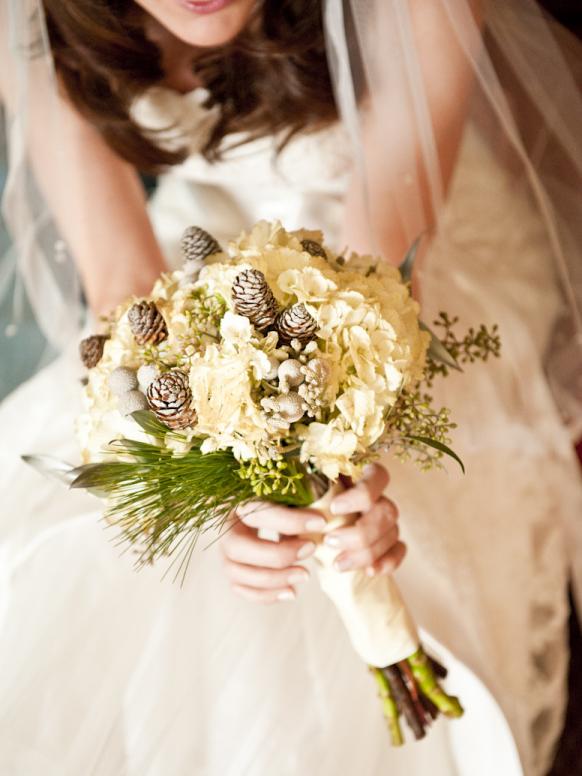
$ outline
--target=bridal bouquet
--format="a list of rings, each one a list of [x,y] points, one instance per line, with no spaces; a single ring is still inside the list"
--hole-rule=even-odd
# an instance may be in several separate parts
[[[321,509],[331,530],[349,521],[330,514],[327,507],[335,493],[360,476],[362,468],[387,448],[430,469],[446,454],[461,462],[447,444],[452,424],[447,409],[435,409],[427,391],[433,378],[464,361],[496,355],[500,345],[495,330],[472,331],[461,341],[452,332],[454,321],[441,314],[442,342],[419,321],[419,305],[410,296],[409,279],[414,247],[400,270],[367,255],[338,256],[325,246],[320,232],[288,232],[278,223],[261,222],[222,250],[211,236],[193,226],[183,238],[184,268],[161,276],[148,299],[131,299],[112,314],[106,331],[81,342],[81,357],[89,370],[84,395],[86,410],[77,423],[85,464],[75,471],[74,486],[91,489],[107,499],[106,517],[136,549],[141,563],[173,555],[179,574],[184,573],[200,532],[226,527],[236,507],[258,499]],[[462,715],[462,705],[439,685],[438,668],[424,653],[412,618],[392,577],[369,577],[360,571],[339,573],[332,565],[334,553],[316,537],[320,544],[316,555],[322,588],[334,602],[355,648],[376,677],[394,745],[404,742],[399,720],[402,714],[418,739],[439,711],[452,718]]]

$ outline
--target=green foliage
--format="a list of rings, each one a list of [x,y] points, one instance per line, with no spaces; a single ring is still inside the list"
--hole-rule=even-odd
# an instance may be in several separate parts
[[[424,235],[422,233],[411,245],[399,267],[402,278],[404,282],[409,283],[411,282],[417,253]]]
[[[258,498],[266,499],[293,506],[308,506],[313,500],[313,495],[306,481],[306,473],[295,459],[285,459],[281,457],[279,460],[272,460],[262,463],[257,460],[244,461],[240,463],[239,476],[251,485],[253,491]]]
[[[198,445],[184,453],[138,441],[123,439],[112,443],[109,449],[112,460],[81,467],[72,487],[99,489],[108,495],[106,519],[121,530],[121,538],[138,549],[138,565],[152,562],[160,557],[176,554],[175,562],[180,561],[175,575],[184,575],[199,535],[209,529],[222,529],[234,508],[256,497],[250,482],[241,479],[239,473],[240,464],[229,451],[210,453],[203,455]]]
[[[171,433],[170,429],[165,425],[149,410],[140,410],[132,413],[131,416],[136,423],[148,434],[156,438],[162,438]]]
[[[392,410],[388,419],[386,432],[382,440],[382,445],[391,449],[399,459],[406,461],[413,461],[423,470],[442,467],[441,458],[447,454],[462,463],[450,448],[450,433],[457,426],[451,421],[449,408],[436,409],[433,405],[433,398],[428,394],[417,391],[403,391]]]
[[[126,439],[113,441],[108,449],[110,460],[83,466],[76,470],[71,487],[97,491],[107,499],[106,520],[121,530],[120,539],[132,545],[138,552],[137,566],[153,562],[160,557],[176,555],[174,562],[179,564],[175,575],[184,577],[199,535],[208,529],[223,530],[230,515],[239,506],[257,498],[263,498],[290,506],[308,506],[314,498],[306,472],[295,459],[283,459],[262,464],[257,461],[238,462],[229,450],[203,454],[200,448],[201,440],[193,440],[191,450],[180,452],[159,445],[160,437],[187,440],[181,434],[171,432],[148,411],[133,412],[134,419],[147,434],[158,437],[158,445]]]
[[[450,318],[447,313],[441,312],[433,325],[440,333],[439,339],[443,347],[455,363],[460,364],[473,363],[477,361],[487,362],[490,356],[496,358],[500,356],[501,344],[497,324],[489,329],[483,323],[477,330],[471,327],[463,338],[458,338],[453,329],[458,322],[458,317]],[[426,373],[426,381],[429,388],[437,375],[448,376],[451,366],[446,361],[435,357],[429,352]]]
[[[424,437],[411,436],[405,438],[407,442],[419,443],[425,447],[431,448],[446,456],[450,457],[458,463],[464,475],[465,473],[465,467],[463,462],[457,454],[448,445],[430,438]]]
[[[205,289],[201,288],[193,291],[186,304],[184,311],[189,323],[188,334],[183,337],[182,345],[186,355],[191,355],[193,351],[198,351],[202,349],[208,344],[219,340],[220,323],[227,309],[225,301],[216,295],[208,295]]]

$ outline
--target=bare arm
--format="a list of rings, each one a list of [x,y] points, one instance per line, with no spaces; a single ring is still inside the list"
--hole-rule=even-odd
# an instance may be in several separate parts
[[[61,233],[77,264],[91,309],[97,314],[104,314],[130,294],[142,295],[148,293],[155,279],[164,268],[164,260],[148,218],[143,187],[135,170],[116,155],[107,145],[96,130],[73,109],[64,97],[55,100],[53,86],[38,80],[31,98],[32,112],[27,147],[38,182]],[[9,111],[12,105],[11,85],[4,69],[5,78],[0,78],[0,92]]]
[[[147,213],[143,187],[135,170],[113,153],[93,127],[87,124],[70,106],[62,102],[61,136],[56,140],[65,148],[67,172],[64,181],[56,186],[51,185],[51,177],[58,171],[51,169],[56,159],[42,154],[35,156],[35,166],[54,215],[77,263],[91,308],[97,313],[106,313],[115,305],[131,294],[141,295],[149,292],[155,279],[164,268],[164,260],[154,235]]]
[[[404,227],[404,221],[412,224],[417,216],[418,198],[411,197],[407,180],[411,172],[408,160],[421,157],[415,125],[408,110],[398,110],[400,98],[390,92],[390,84],[386,83],[386,93],[376,96],[382,113],[375,111],[363,122],[363,138],[371,220],[382,254],[391,261],[399,261],[409,246],[410,238]],[[473,84],[473,72],[441,5],[423,0],[409,0],[410,13],[420,69],[435,137],[441,178],[445,195],[451,179],[466,117],[468,101]],[[369,221],[364,204],[362,178],[355,173],[347,196],[343,243],[361,252],[372,249]],[[428,215],[429,227],[434,226],[434,214],[431,209],[428,180],[420,176],[420,198]],[[481,24],[480,0],[471,2],[475,23]]]

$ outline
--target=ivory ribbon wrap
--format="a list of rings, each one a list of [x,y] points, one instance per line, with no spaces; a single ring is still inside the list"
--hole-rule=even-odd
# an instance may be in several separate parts
[[[337,572],[332,563],[339,552],[322,543],[320,538],[315,555],[321,587],[335,605],[356,651],[367,664],[380,668],[389,666],[407,658],[416,652],[420,644],[417,628],[407,608],[397,585],[392,576],[369,577],[362,571]],[[335,484],[324,495],[309,508],[320,510],[328,522],[325,533],[354,522],[353,518],[333,515],[328,509],[332,499],[344,489],[341,484]]]

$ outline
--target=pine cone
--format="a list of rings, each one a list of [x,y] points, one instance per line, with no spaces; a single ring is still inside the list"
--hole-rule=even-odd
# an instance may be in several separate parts
[[[277,317],[278,307],[276,300],[269,286],[263,273],[255,269],[249,269],[241,272],[235,279],[232,289],[232,295],[235,312],[248,318],[259,331],[263,331],[273,325]]]
[[[165,339],[168,335],[168,331],[166,323],[162,315],[154,302],[143,301],[133,305],[128,312],[128,318],[131,330],[136,340],[139,345],[154,345],[159,343]]]
[[[325,251],[321,245],[317,241],[309,239],[303,239],[301,243],[303,250],[307,252],[314,257],[317,256],[321,257],[325,259],[327,258]]]
[[[306,344],[315,338],[315,334],[317,327],[317,322],[309,313],[303,303],[299,303],[282,311],[277,318],[275,325],[283,344],[288,344],[294,339],[299,340],[302,344]]]
[[[186,229],[182,237],[181,246],[184,261],[203,260],[212,255],[221,252],[222,249],[214,237],[200,227],[192,226]]]
[[[158,419],[171,429],[175,430],[182,429],[193,424],[196,418],[195,411],[191,406],[192,396],[188,381],[188,376],[180,370],[174,370],[165,373],[151,382],[147,389],[147,398],[149,405]]]
[[[105,343],[110,337],[103,335],[92,335],[82,340],[79,345],[79,351],[80,357],[84,366],[90,369],[96,366],[102,358]]]

